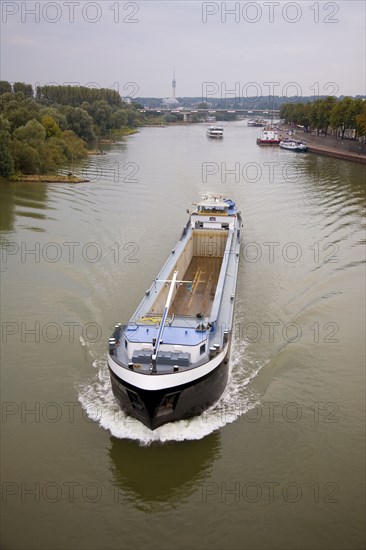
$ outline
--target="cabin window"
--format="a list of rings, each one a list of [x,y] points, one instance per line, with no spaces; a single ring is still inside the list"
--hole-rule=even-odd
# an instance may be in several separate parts
[[[200,355],[204,354],[206,350],[206,345],[205,343],[201,345],[200,348]]]
[[[227,223],[222,223],[222,229],[224,229],[228,230],[229,228],[229,224]]]

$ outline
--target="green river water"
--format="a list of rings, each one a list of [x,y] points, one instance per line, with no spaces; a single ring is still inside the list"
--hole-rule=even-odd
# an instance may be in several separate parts
[[[91,181],[79,185],[1,183],[1,285],[2,339],[1,374],[2,402],[2,537],[4,549],[65,550],[164,549],[332,550],[365,548],[364,468],[365,464],[365,346],[364,244],[365,166],[310,154],[299,154],[255,145],[258,130],[237,122],[224,124],[224,140],[214,142],[205,137],[205,124],[146,129],[106,149],[106,155],[90,158],[82,171]],[[186,209],[206,191],[223,192],[233,199],[243,214],[243,239],[237,291],[230,379],[220,402],[200,417],[163,426],[154,432],[120,412],[111,393],[106,361],[107,341],[115,322],[127,322],[180,236],[187,219]]]

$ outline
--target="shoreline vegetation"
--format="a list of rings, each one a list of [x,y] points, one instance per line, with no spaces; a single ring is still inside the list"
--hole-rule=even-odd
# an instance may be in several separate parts
[[[92,155],[102,155],[107,154],[101,146],[117,143],[122,139],[139,131],[138,127],[163,127],[185,124],[182,113],[173,113],[162,116],[142,113],[143,105],[124,101],[117,91],[109,89],[99,89],[76,86],[37,86],[34,91],[31,85],[19,82],[12,84],[6,81],[0,81],[0,180],[20,181],[67,182],[77,183],[87,181],[72,174],[60,175],[58,171]],[[281,106],[280,117],[284,123],[297,132],[304,132],[303,138],[309,142],[308,151],[359,162],[366,162],[366,101],[362,98],[344,98],[324,97],[312,102],[286,103]],[[194,113],[191,123],[206,122],[205,118]],[[229,113],[226,120],[235,120],[235,113]],[[208,110],[210,106],[204,102],[197,106]]]
[[[124,101],[117,91],[109,89],[99,89],[76,86],[38,86],[34,91],[31,85],[19,82],[12,84],[6,81],[0,81],[0,179],[18,181],[71,181],[71,177],[59,176],[58,170],[86,158],[92,154],[104,154],[99,145],[113,143],[129,135],[136,133],[138,127],[144,125],[144,117],[140,112],[141,105]],[[76,183],[81,178],[74,177]]]
[[[283,105],[280,111],[280,117],[290,130],[294,130],[298,138],[301,133],[302,139],[307,142],[309,152],[361,163],[366,163],[366,100],[358,98],[345,97],[339,100],[334,97],[326,97],[311,103],[302,102]]]
[[[309,133],[314,132],[318,136],[324,136],[325,138],[329,135],[337,138],[357,140],[360,139],[364,142],[366,138],[366,99],[346,97],[338,100],[334,97],[330,96],[310,103],[296,102],[298,103],[289,103],[282,106],[280,112],[280,119],[291,126],[298,126],[304,129],[304,132]]]
[[[10,177],[8,181],[17,182],[42,183],[86,183],[90,181],[89,179],[77,177],[78,176],[70,175],[53,174],[43,175],[30,174],[28,175],[15,175]]]

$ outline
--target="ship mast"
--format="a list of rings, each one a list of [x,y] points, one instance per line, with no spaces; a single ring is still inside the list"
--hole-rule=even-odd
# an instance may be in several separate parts
[[[151,358],[153,367],[152,372],[155,373],[156,371],[156,366],[157,358],[161,342],[166,320],[169,310],[171,304],[174,287],[175,283],[192,283],[192,281],[178,281],[177,279],[178,271],[175,271],[171,280],[156,280],[156,282],[169,282],[171,283],[163,313],[159,328],[158,333]]]

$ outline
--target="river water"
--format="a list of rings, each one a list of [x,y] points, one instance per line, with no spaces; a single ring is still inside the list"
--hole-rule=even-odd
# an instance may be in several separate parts
[[[245,122],[224,123],[225,139],[213,142],[205,137],[205,124],[145,129],[114,146],[105,146],[106,155],[91,157],[85,165],[72,168],[88,176],[91,182],[76,185],[7,183],[1,186],[2,433],[3,547],[9,549],[118,549],[122,548],[191,549],[360,549],[364,547],[365,384],[364,247],[365,168],[361,165],[314,155],[258,147],[254,142],[259,129],[245,127]],[[114,323],[128,320],[181,234],[187,219],[186,209],[206,191],[223,192],[236,201],[245,222],[239,271],[230,380],[221,400],[201,417],[164,426],[153,432],[119,411],[111,393],[106,362],[106,344]]]

